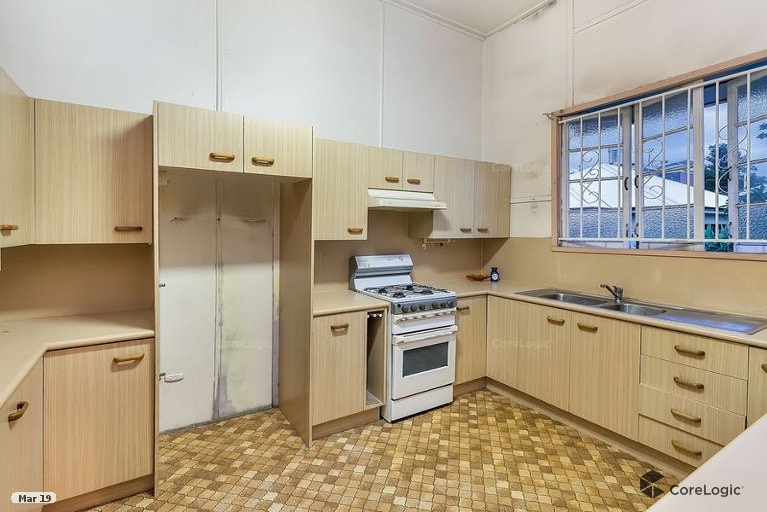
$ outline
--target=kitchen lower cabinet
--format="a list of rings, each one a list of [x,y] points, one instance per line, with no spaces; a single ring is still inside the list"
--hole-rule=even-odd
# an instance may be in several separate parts
[[[749,427],[767,412],[767,349],[762,349],[754,347],[749,347],[748,397],[747,416],[747,422]]]
[[[314,142],[315,164],[313,183],[313,202],[314,236],[315,240],[367,240],[368,203],[367,191],[368,177],[369,147],[355,144],[319,139]]]
[[[51,101],[35,100],[36,244],[150,243],[152,239],[152,165],[153,131],[151,116],[114,110]]]
[[[460,384],[481,378],[486,375],[487,320],[487,300],[485,296],[459,298],[456,310],[456,323],[458,327],[456,347],[456,369],[455,384]]]
[[[44,355],[44,391],[45,395],[44,434],[44,489],[56,493],[59,501],[153,474],[154,451],[154,382],[153,339],[146,339],[52,351]]]
[[[518,317],[516,301],[499,297],[489,296],[487,300],[487,357],[486,364],[488,377],[510,387],[516,387],[517,381],[516,367],[517,349],[517,327]]]
[[[0,512],[27,511],[38,511],[42,509],[42,504],[15,505],[10,503],[10,493],[20,491],[40,491],[47,490],[43,484],[43,362],[38,361],[0,410]]]
[[[570,340],[572,323],[572,315],[569,311],[517,301],[517,335],[518,347],[516,353],[516,388],[534,397],[563,409],[567,410],[569,404],[570,366]]]
[[[586,314],[573,313],[570,329],[570,372],[569,411],[600,426],[633,440],[637,440],[637,423],[639,404],[640,325]]]
[[[311,351],[311,424],[316,425],[361,412],[365,409],[366,399],[366,349],[367,327],[366,312],[357,312],[316,317],[312,320]]]
[[[245,173],[268,175],[299,179],[307,179],[312,177],[313,163],[313,128],[309,125],[302,125],[278,121],[251,118],[245,117],[244,122],[244,153],[245,157],[244,168]]]

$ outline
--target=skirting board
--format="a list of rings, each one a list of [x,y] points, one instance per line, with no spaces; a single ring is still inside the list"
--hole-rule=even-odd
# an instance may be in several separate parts
[[[154,475],[150,474],[145,476],[88,493],[63,500],[43,507],[43,512],[73,512],[104,504],[145,491],[152,490],[154,483]]]
[[[380,420],[380,406],[372,409],[317,425],[312,427],[312,440],[316,440],[333,434],[364,425]]]
[[[653,466],[657,469],[682,479],[692,473],[696,468],[630,439],[610,431],[600,426],[537,399],[520,391],[488,378],[487,383],[487,389],[508,398],[514,402],[530,408],[583,433],[613,446]]]
[[[478,391],[486,388],[487,383],[485,377],[481,377],[481,378],[459,384],[454,385],[453,392],[453,397],[455,398],[461,395]]]

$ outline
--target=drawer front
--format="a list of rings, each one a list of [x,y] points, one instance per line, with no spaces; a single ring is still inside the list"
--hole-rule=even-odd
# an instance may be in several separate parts
[[[642,354],[746,380],[748,373],[748,346],[728,342],[656,328],[642,326]]]
[[[676,396],[700,402],[718,408],[727,410],[740,415],[746,415],[747,381],[694,368],[688,366],[646,356],[641,356],[640,382],[650,387],[669,392]]]
[[[638,441],[643,444],[655,449],[672,457],[697,467],[710,458],[722,447],[717,444],[700,438],[640,415],[639,420],[639,426]]]
[[[737,414],[710,406],[696,401],[690,400],[644,385],[640,385],[640,403],[639,410],[640,414],[662,422],[666,424],[722,445],[727,444],[745,429],[745,417]]]
[[[767,412],[767,350],[754,347],[749,347],[749,370],[748,393],[748,425],[751,425]]]

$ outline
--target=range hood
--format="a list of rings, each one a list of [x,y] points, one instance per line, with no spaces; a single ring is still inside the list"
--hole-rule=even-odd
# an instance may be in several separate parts
[[[391,190],[375,189],[368,189],[368,208],[374,210],[411,211],[421,211],[442,210],[447,208],[446,203],[437,200],[432,193],[422,192]]]

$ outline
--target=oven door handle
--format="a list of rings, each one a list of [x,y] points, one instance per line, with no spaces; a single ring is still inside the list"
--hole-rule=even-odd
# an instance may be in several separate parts
[[[407,321],[411,321],[425,319],[454,315],[456,311],[455,308],[449,310],[437,313],[431,313],[416,315],[408,316],[404,316],[394,319],[394,323],[399,323]]]
[[[399,335],[393,337],[393,345],[399,345],[429,340],[449,336],[453,334],[459,329],[454,325],[448,328],[431,331],[419,336],[419,335],[414,336],[408,335],[407,336]]]

